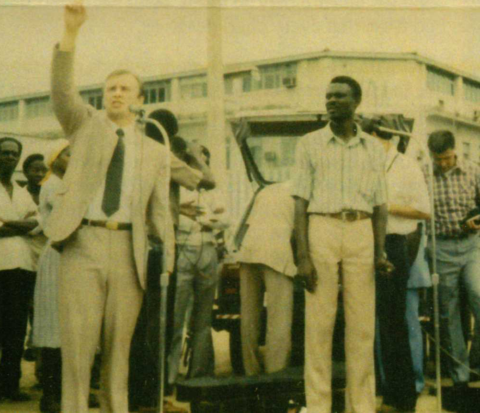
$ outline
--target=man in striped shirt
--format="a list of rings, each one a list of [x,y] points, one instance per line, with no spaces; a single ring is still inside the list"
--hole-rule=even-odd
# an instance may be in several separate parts
[[[347,369],[346,411],[375,412],[375,384],[373,355],[375,298],[374,271],[387,272],[392,270],[391,264],[386,260],[384,250],[387,216],[386,203],[387,199],[384,167],[385,153],[382,146],[371,136],[363,132],[354,121],[354,113],[361,100],[361,87],[354,79],[344,76],[333,78],[327,89],[326,106],[331,122],[323,129],[306,135],[298,142],[292,195],[295,199],[295,230],[298,252],[298,275],[304,278],[306,289],[306,311],[305,374],[307,405],[309,413],[331,412],[331,368],[332,338],[336,314],[339,278],[341,272],[346,322],[346,338],[345,345]]]
[[[435,218],[437,272],[440,277],[440,312],[442,332],[447,351],[452,356],[448,358],[449,372],[454,384],[454,389],[460,398],[468,386],[469,376],[469,362],[468,353],[461,327],[459,293],[459,284],[462,280],[468,294],[470,307],[475,319],[475,323],[480,322],[480,239],[478,235],[480,225],[476,223],[480,216],[470,217],[470,212],[480,205],[480,168],[464,159],[458,158],[455,152],[455,138],[452,132],[445,130],[437,130],[429,136],[428,144],[434,163],[433,185]],[[432,177],[426,174],[428,181]]]

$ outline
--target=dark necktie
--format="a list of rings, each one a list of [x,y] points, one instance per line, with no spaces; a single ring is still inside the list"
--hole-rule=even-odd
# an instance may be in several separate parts
[[[102,209],[108,217],[114,214],[119,209],[120,205],[121,189],[123,172],[125,148],[124,139],[125,132],[119,128],[116,132],[119,138],[110,163],[107,173],[104,195],[102,205]]]

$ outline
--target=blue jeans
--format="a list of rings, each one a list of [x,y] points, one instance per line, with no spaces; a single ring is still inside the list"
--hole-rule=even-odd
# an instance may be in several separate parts
[[[476,235],[472,235],[467,238],[456,240],[437,240],[437,271],[440,277],[439,293],[440,297],[440,316],[443,338],[442,343],[447,351],[454,358],[448,357],[448,364],[451,377],[454,383],[464,383],[469,381],[469,357],[461,326],[459,295],[459,283],[461,278],[467,291],[470,308],[474,316],[476,323],[480,321],[480,238]]]
[[[178,245],[177,278],[175,302],[173,335],[169,358],[169,384],[174,384],[177,378],[182,349],[184,327],[188,317],[189,307],[193,304],[191,309],[192,321],[191,325],[192,335],[192,356],[189,369],[189,377],[195,377],[210,376],[214,374],[214,354],[211,328],[212,316],[212,311],[218,279],[217,266],[218,261],[215,245],[206,243],[201,246]]]
[[[409,333],[409,340],[412,358],[415,380],[416,392],[420,394],[425,386],[423,368],[423,359],[424,355],[423,344],[423,339],[421,327],[419,319],[419,289],[413,288],[411,289],[407,289],[407,295],[406,316]]]

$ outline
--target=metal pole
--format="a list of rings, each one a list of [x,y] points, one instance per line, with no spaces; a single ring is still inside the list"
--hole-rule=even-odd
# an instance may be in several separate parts
[[[224,73],[222,49],[222,13],[220,0],[209,0],[207,21],[208,25],[208,40],[207,45],[208,63],[207,74],[208,96],[207,131],[209,149],[212,154],[211,160],[212,168],[216,173],[215,178],[218,187],[224,194],[227,186],[226,147],[224,87]]]
[[[428,164],[430,178],[429,185],[432,211],[431,216],[431,232],[432,254],[432,281],[433,289],[434,311],[434,324],[435,342],[436,378],[437,400],[437,412],[442,413],[442,389],[441,385],[440,336],[439,298],[438,290],[439,286],[439,276],[437,272],[436,253],[436,237],[434,201],[434,185],[433,164],[431,158]]]
[[[166,227],[172,223],[169,219],[169,204],[170,182],[170,142],[168,134],[161,124],[153,119],[139,119],[143,123],[149,123],[154,125],[161,133],[165,140],[165,146],[167,150],[166,161],[165,199],[166,209],[163,242],[162,267],[160,277],[161,295],[159,320],[160,318],[159,339],[159,360],[158,364],[159,372],[159,393],[157,409],[157,413],[163,413],[164,409],[165,367],[165,359],[166,323],[168,290],[169,280],[169,275],[167,271],[167,252]]]
[[[434,193],[434,184],[433,163],[426,146],[423,141],[410,134],[410,137],[414,139],[417,142],[428,157],[429,190],[431,210],[430,227],[431,225],[432,267],[432,282],[433,290],[434,312],[434,323],[435,345],[436,377],[436,383],[437,409],[438,413],[442,413],[442,398],[441,375],[440,350],[440,328],[439,305],[439,296],[438,292],[439,280],[439,276],[437,272],[436,251],[436,239],[435,216]]]

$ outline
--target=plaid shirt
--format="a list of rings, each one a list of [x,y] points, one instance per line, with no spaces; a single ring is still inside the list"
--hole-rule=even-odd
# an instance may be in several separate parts
[[[477,207],[480,203],[480,168],[471,162],[457,158],[456,166],[445,174],[441,171],[438,167],[434,166],[434,189],[435,229],[437,235],[448,236],[455,236],[463,233],[460,223],[467,216],[468,212]],[[430,178],[427,167],[424,171],[430,189]]]

